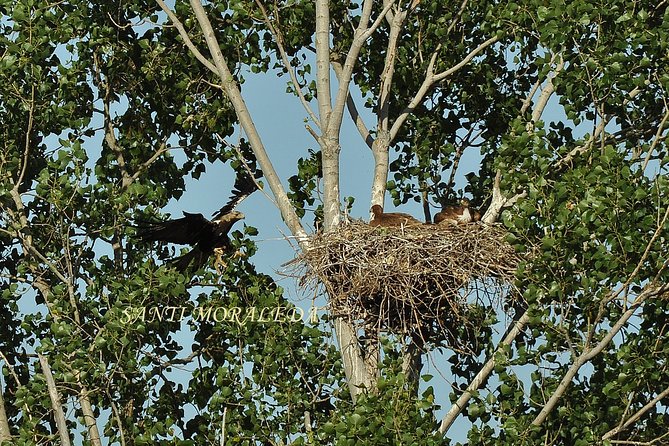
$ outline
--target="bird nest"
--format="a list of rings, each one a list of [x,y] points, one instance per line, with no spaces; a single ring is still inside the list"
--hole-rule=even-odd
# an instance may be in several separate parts
[[[317,287],[323,285],[329,297],[329,309],[333,317],[343,317],[370,332],[387,332],[436,344],[446,343],[452,346],[458,343],[456,331],[472,322],[467,310],[484,296],[491,298],[509,293],[520,257],[505,239],[506,232],[501,225],[468,224],[464,225],[424,225],[394,228],[386,227],[373,227],[358,220],[324,233],[318,233],[311,238],[308,249],[297,258],[303,285]]]

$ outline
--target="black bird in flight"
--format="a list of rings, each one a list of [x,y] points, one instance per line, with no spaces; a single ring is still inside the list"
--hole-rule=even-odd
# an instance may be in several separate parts
[[[232,194],[227,204],[214,214],[212,220],[208,220],[200,213],[195,214],[184,212],[184,218],[152,222],[143,222],[138,225],[138,235],[142,240],[151,242],[155,241],[191,245],[192,249],[185,254],[170,260],[177,270],[184,272],[192,265],[195,271],[206,263],[212,254],[216,254],[216,265],[225,265],[221,257],[231,249],[228,233],[234,224],[245,217],[243,213],[235,210],[236,206],[257,189],[255,182],[251,176],[244,173],[237,177]]]

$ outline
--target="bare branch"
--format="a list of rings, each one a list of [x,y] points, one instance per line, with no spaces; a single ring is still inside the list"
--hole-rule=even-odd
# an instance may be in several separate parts
[[[381,77],[380,96],[376,113],[377,117],[377,136],[371,146],[375,161],[372,189],[371,203],[383,206],[388,173],[389,156],[388,152],[391,139],[389,131],[389,118],[390,96],[394,74],[397,50],[403,24],[409,11],[398,10],[393,14],[389,14],[390,33],[384,63],[384,67]],[[383,6],[389,10],[394,2],[386,1]],[[412,9],[417,5],[412,5]]]
[[[317,139],[321,149],[322,169],[324,185],[323,207],[324,221],[324,227],[326,231],[339,224],[340,216],[339,169],[339,155],[340,151],[339,138],[339,128],[331,125],[332,105],[330,71],[330,33],[329,0],[316,0],[316,28],[315,32],[316,62],[317,71],[316,78],[317,98],[318,102],[321,127],[321,135]]]
[[[626,324],[643,302],[649,298],[663,294],[669,291],[669,285],[666,284],[662,286],[648,286],[639,295],[633,304],[623,313],[618,321],[613,325],[611,329],[601,340],[598,344],[591,348],[585,349],[580,356],[575,359],[573,364],[566,373],[553,394],[550,397],[540,412],[531,424],[535,426],[541,425],[548,415],[556,406],[561,397],[563,396],[571,382],[583,365],[602,352],[613,338]]]
[[[391,24],[394,18],[394,16],[393,12],[389,9],[386,13],[385,15],[385,19],[389,25],[390,24]],[[395,2],[392,0],[383,0],[383,3],[384,7],[389,6],[387,5],[391,5]],[[410,9],[412,10],[416,7],[412,4]],[[420,0],[414,0],[414,4],[416,1],[420,2]]]
[[[563,57],[560,55],[554,55],[553,58],[558,57],[559,61],[557,65],[547,79],[546,84],[541,93],[533,110],[531,121],[528,125],[528,131],[533,130],[535,125],[540,119],[550,98],[553,94],[555,90],[555,87],[553,83],[553,79],[558,76],[564,67],[565,63]]]
[[[527,195],[526,191],[515,195],[512,197],[508,198],[502,193],[500,188],[501,176],[501,171],[498,170],[495,177],[493,185],[493,191],[491,203],[481,220],[486,224],[491,224],[497,221],[502,210],[507,207],[513,206],[519,199],[523,198]]]
[[[357,397],[367,389],[372,389],[375,384],[372,377],[366,369],[355,331],[352,324],[340,318],[334,320],[335,331],[343,361],[345,365],[345,372],[351,396],[355,403]]]
[[[392,13],[390,11],[396,0],[388,1],[390,0],[384,0],[384,7],[380,13],[374,21],[362,35],[361,37],[363,41],[367,39],[380,25],[387,15]]]
[[[402,111],[393,124],[390,130],[390,137],[392,142],[401,127],[408,117],[422,101],[429,90],[433,87],[435,83],[439,82],[456,72],[468,64],[474,57],[499,40],[499,36],[494,36],[482,43],[468,54],[462,61],[449,69],[436,74],[433,71],[439,47],[432,57],[427,70],[426,76],[421,86],[407,107]]]
[[[38,354],[39,361],[41,365],[45,379],[54,412],[54,416],[62,445],[67,446],[71,445],[69,434],[67,428],[66,419],[63,410],[60,396],[57,389],[51,370],[46,357],[41,354]]]
[[[218,75],[219,73],[215,65],[210,62],[197,48],[193,43],[184,27],[178,18],[162,0],[156,0],[160,7],[167,15],[179,33],[187,47],[198,60],[209,70]]]
[[[346,103],[349,114],[352,120],[355,124],[361,136],[369,148],[372,148],[374,140],[358,111],[357,107],[350,93],[347,95],[347,103]],[[332,61],[332,67],[339,81],[341,79],[342,71],[342,67],[340,63],[336,61]]]
[[[11,435],[7,416],[6,414],[2,388],[0,385],[0,443],[11,440]],[[0,364],[0,374],[4,370]]]
[[[642,171],[645,171],[647,167],[653,152],[662,138],[662,133],[666,124],[669,119],[669,107],[667,107],[665,100],[665,108],[666,112],[658,126],[655,136],[648,150],[642,169]]]
[[[95,417],[92,405],[90,401],[89,392],[88,388],[81,383],[81,373],[77,370],[75,374],[77,381],[81,387],[79,394],[79,399],[82,411],[84,422],[87,428],[91,444],[95,446],[102,446],[99,430],[97,426]]]
[[[612,327],[607,334],[603,336],[599,343],[593,347],[584,349],[580,356],[575,359],[574,363],[566,373],[555,392],[551,396],[538,415],[532,423],[534,425],[540,425],[557,404],[574,377],[583,365],[602,352],[604,348],[608,345],[616,334],[624,327],[627,322],[634,314],[639,306],[646,300],[651,297],[666,294],[669,290],[669,284],[658,286],[654,283],[658,280],[660,274],[667,264],[665,263],[657,273],[655,278],[644,289],[630,306]],[[636,275],[644,262],[647,255],[667,222],[669,218],[669,207],[665,213],[653,236],[649,242],[643,255],[630,277],[626,282],[613,296],[618,295],[622,292]],[[610,301],[612,297],[608,297],[605,301]]]
[[[525,325],[529,320],[529,313],[527,310],[515,323],[514,327],[502,341],[490,358],[469,385],[465,391],[452,406],[442,420],[438,431],[441,435],[445,435],[457,417],[465,407],[474,392],[486,381],[496,364],[495,358],[497,354],[503,351],[505,347],[511,345],[514,340],[523,329]]]
[[[309,444],[313,444],[312,441],[313,433],[311,419],[310,412],[305,410],[304,415],[304,420],[305,430],[307,434],[307,437],[309,441]]]
[[[662,441],[669,436],[669,430],[663,434],[651,440],[647,441],[618,440],[608,440],[612,444],[632,446],[645,446],[662,445],[667,443]]]
[[[539,79],[535,82],[535,83],[530,90],[521,107],[520,111],[520,115],[523,116],[531,104],[532,103],[532,99],[540,87],[543,80]]]
[[[227,406],[225,406],[224,409],[223,413],[223,417],[221,425],[221,429],[220,446],[225,446],[226,436],[225,437],[226,426],[227,410]]]
[[[434,82],[438,82],[446,78],[452,74],[456,72],[465,66],[477,55],[485,49],[493,44],[499,40],[499,36],[495,36],[490,38],[481,44],[471,52],[460,62],[454,66],[444,71],[434,75]]]
[[[93,52],[94,71],[95,81],[99,89],[104,92],[103,107],[105,141],[114,154],[118,164],[121,175],[122,185],[124,189],[129,186],[132,182],[126,166],[122,148],[118,145],[115,133],[115,129],[111,115],[110,107],[111,87],[108,82],[104,82],[102,78],[98,56],[97,52]]]
[[[647,412],[653,408],[663,399],[669,395],[669,387],[667,387],[654,398],[645,405],[638,411],[623,423],[621,419],[621,425],[620,425],[612,429],[606,433],[602,436],[602,440],[606,440],[616,435],[621,431],[633,424]]]
[[[381,82],[379,100],[377,112],[378,130],[387,131],[389,126],[389,116],[390,94],[393,78],[399,38],[402,27],[407,15],[407,11],[400,11],[395,14],[390,26],[389,41],[386,50],[386,54],[384,64],[384,68],[380,78]]]
[[[217,73],[222,81],[222,88],[233,105],[241,126],[248,137],[250,145],[274,195],[283,218],[292,234],[296,236],[301,245],[305,245],[307,241],[307,235],[289,200],[279,177],[270,159],[239,89],[222,54],[213,30],[202,5],[198,0],[191,0],[190,2],[202,30],[205,39],[213,58]]]
[[[118,406],[114,403],[114,398],[110,397],[109,399],[112,410],[114,414],[114,418],[116,422],[116,426],[118,430],[120,441],[121,446],[126,446],[124,430],[122,423],[120,411],[118,410]]]
[[[465,150],[471,141],[471,136],[474,130],[474,127],[471,127],[463,139],[461,144],[457,148],[453,158],[453,162],[450,174],[448,180],[447,184],[449,188],[455,184],[455,176],[462,156]],[[479,133],[474,139],[480,135],[481,131]]]
[[[367,38],[377,29],[390,9],[394,2],[387,3],[372,25],[368,27],[373,5],[373,0],[365,0],[363,4],[362,11],[359,24],[354,33],[353,41],[344,61],[339,79],[339,86],[332,109],[332,113],[326,129],[324,133],[331,136],[339,133],[343,117],[343,112],[350,89],[350,84],[354,67],[360,51]]]
[[[596,128],[593,133],[585,143],[573,149],[566,155],[555,163],[555,168],[559,169],[570,163],[575,157],[591,149],[595,142],[599,140],[606,126],[612,118],[611,116],[607,119],[602,119]],[[624,102],[624,106],[636,97],[640,93],[641,89],[637,87],[628,93],[628,97]]]
[[[458,11],[455,16],[454,15],[452,19],[447,30],[447,34],[450,34],[453,29],[462,15],[468,3],[468,0],[463,0]]]
[[[31,95],[30,104],[28,108],[28,123],[25,136],[24,151],[21,167],[20,173],[14,185],[14,188],[17,192],[23,180],[27,169],[29,154],[31,135],[33,127],[34,112],[35,94],[35,85],[33,85],[31,89]]]
[[[316,0],[315,16],[316,22],[315,38],[316,54],[316,65],[317,69],[316,78],[316,85],[319,110],[319,120],[321,129],[328,129],[332,105],[330,89],[330,72],[329,67],[330,63],[329,30],[330,21],[329,14],[329,0]]]
[[[265,190],[254,176],[253,172],[249,166],[247,161],[244,157],[238,145],[231,144],[223,138],[220,134],[216,134],[216,135],[220,142],[231,148],[236,152],[239,159],[242,163],[242,166],[254,183],[259,191],[275,206],[278,207],[277,203]]]
[[[147,160],[143,163],[141,165],[130,178],[131,183],[137,180],[142,173],[149,168],[151,164],[157,160],[162,154],[174,148],[175,147],[167,147],[165,142],[163,141],[160,146],[158,150]]]

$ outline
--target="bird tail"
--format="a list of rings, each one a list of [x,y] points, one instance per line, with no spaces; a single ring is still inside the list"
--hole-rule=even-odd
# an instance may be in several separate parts
[[[209,257],[207,254],[197,247],[195,247],[185,254],[171,260],[170,259],[170,263],[180,272],[185,272],[191,265],[193,271],[195,271],[202,267],[207,261]]]

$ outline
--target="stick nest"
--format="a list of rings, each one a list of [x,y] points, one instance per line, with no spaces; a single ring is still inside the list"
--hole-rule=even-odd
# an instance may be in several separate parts
[[[513,283],[515,270],[521,259],[510,244],[505,241],[506,230],[499,225],[468,224],[464,225],[423,225],[398,228],[374,227],[360,221],[355,221],[325,233],[314,234],[308,249],[298,257],[297,267],[303,285],[316,287],[323,284],[329,296],[329,308],[332,316],[345,318],[366,330],[389,332],[436,344],[445,342],[456,348],[458,330],[472,322],[468,315],[472,294],[479,300],[482,294],[492,297],[508,293]]]

